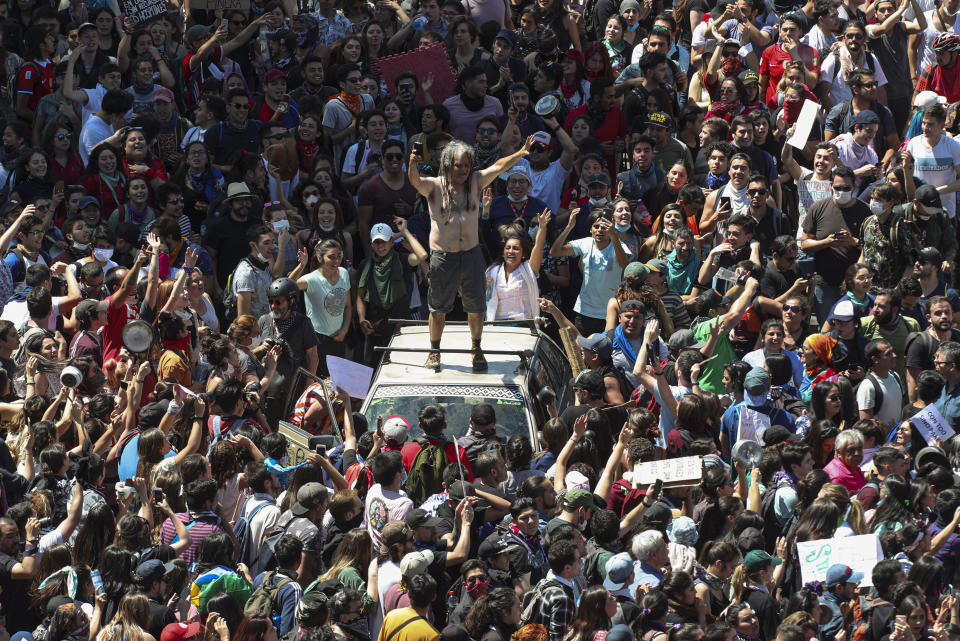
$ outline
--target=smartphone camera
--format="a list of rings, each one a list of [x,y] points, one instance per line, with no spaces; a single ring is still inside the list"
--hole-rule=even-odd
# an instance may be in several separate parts
[[[424,151],[422,142],[415,142],[413,145],[414,152],[416,156],[422,157]]]

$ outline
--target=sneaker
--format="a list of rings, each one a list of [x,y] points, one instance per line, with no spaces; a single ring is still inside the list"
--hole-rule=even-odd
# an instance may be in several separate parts
[[[474,372],[482,372],[487,371],[488,367],[487,362],[482,351],[481,350],[477,350],[473,352],[472,368]]]
[[[435,351],[431,351],[426,361],[425,366],[427,368],[429,368],[439,372],[441,368],[441,362],[440,353]]]

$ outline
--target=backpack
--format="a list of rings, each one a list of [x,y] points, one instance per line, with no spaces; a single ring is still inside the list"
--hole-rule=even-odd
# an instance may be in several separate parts
[[[442,440],[436,444],[431,443],[428,439],[422,437],[415,440],[422,447],[412,462],[404,488],[409,498],[413,501],[414,505],[421,505],[432,495],[442,491],[442,474],[444,467],[449,463],[444,448],[449,442]]]
[[[875,415],[879,413],[880,409],[882,408],[884,396],[883,385],[881,385],[878,378],[871,372],[866,375],[865,380],[869,380],[874,390],[875,398],[875,403],[873,409]],[[906,394],[903,383],[898,373],[892,370],[890,372],[895,378],[901,390],[901,396],[905,396]]]
[[[868,641],[870,638],[870,625],[873,611],[877,606],[885,604],[892,606],[894,605],[877,596],[862,596],[855,600],[852,613],[853,623],[852,633],[849,638],[853,641]]]
[[[8,79],[8,97],[12,107],[15,111],[19,88],[18,84],[19,78],[19,69],[17,74]],[[24,61],[24,67],[32,67],[38,80],[42,77],[42,71],[39,65],[34,61]]]
[[[903,352],[905,358],[912,343],[918,339],[921,341],[925,354],[930,355],[934,354],[936,347],[933,342],[935,338],[926,330],[922,331],[910,332],[907,337]]]
[[[546,594],[549,590],[563,590],[562,584],[555,579],[546,579],[538,583],[534,589],[525,594],[522,603],[522,610],[520,622],[520,627],[532,623],[538,623],[545,624],[546,622],[541,620],[540,611],[541,602]]]
[[[274,568],[276,561],[274,555],[276,545],[280,539],[294,522],[305,517],[298,517],[294,516],[285,524],[274,529],[273,531],[263,542],[259,556],[253,562],[249,567],[252,576],[256,576],[263,572]]]
[[[252,269],[256,269],[249,257],[245,257],[237,267],[229,274],[224,291],[224,315],[226,323],[230,324],[236,319],[238,314],[237,309],[237,298],[236,294],[233,290],[233,281],[237,271],[242,263],[247,263]]]
[[[582,16],[585,33],[588,39],[591,41],[599,40],[597,34],[602,31],[601,27],[599,23],[599,18],[597,8],[598,0],[586,0]]]
[[[250,557],[252,546],[250,530],[250,523],[259,511],[270,503],[266,501],[255,507],[249,515],[245,515],[248,502],[252,499],[248,498],[244,503],[240,511],[240,514],[235,523],[233,530],[240,547],[240,551],[239,562],[248,563],[252,561]]]
[[[259,614],[264,614],[270,617],[276,612],[280,612],[280,607],[277,602],[277,598],[282,587],[290,583],[295,582],[293,578],[286,576],[274,586],[273,581],[278,571],[271,571],[264,576],[260,586],[253,592],[244,607],[244,614],[248,616]]]

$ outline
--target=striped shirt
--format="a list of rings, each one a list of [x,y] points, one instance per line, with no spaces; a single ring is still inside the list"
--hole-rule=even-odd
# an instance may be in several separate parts
[[[178,513],[177,517],[187,526],[191,537],[191,545],[178,555],[189,563],[196,562],[201,542],[204,538],[215,533],[228,531],[220,525],[221,521],[218,515],[211,511],[207,510],[196,513]],[[176,531],[171,520],[167,518],[161,526],[161,540],[164,545],[171,545],[177,537]]]

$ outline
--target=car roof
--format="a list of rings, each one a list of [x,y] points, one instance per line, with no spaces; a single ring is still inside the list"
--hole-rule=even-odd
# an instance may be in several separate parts
[[[412,382],[443,384],[504,385],[504,383],[521,384],[525,376],[525,371],[518,371],[521,360],[518,354],[493,354],[489,352],[498,350],[533,351],[539,339],[528,327],[484,326],[482,343],[489,369],[484,373],[474,373],[472,369],[472,356],[468,353],[441,353],[442,368],[439,373],[424,367],[429,348],[429,331],[427,325],[405,326],[390,340],[389,347],[423,349],[416,352],[389,352],[375,377],[377,384],[408,384]],[[441,349],[471,349],[471,338],[469,328],[465,325],[447,325],[443,332]]]

